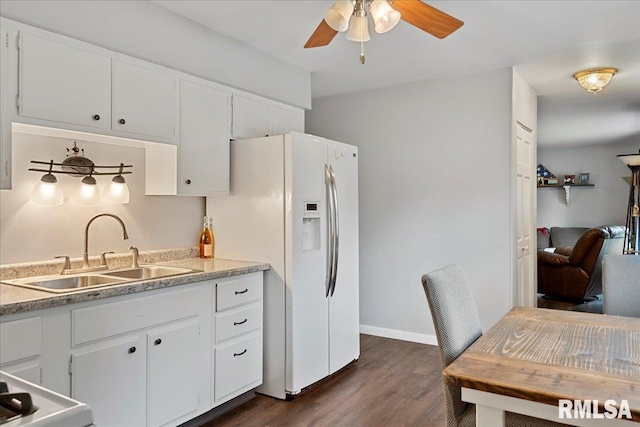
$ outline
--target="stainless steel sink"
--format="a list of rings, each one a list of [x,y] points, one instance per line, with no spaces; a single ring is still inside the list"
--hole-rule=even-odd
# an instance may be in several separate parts
[[[190,269],[173,267],[161,266],[141,266],[141,267],[122,270],[105,273],[102,275],[119,278],[143,280],[166,277],[194,272]]]
[[[12,280],[5,280],[2,283],[56,293],[71,292],[91,288],[102,287],[111,285],[131,283],[138,281],[167,277],[190,273],[198,271],[192,269],[172,267],[148,265],[135,268],[124,269],[96,274],[85,274],[70,276],[57,275],[25,278]]]
[[[65,277],[55,278],[50,276],[46,277],[10,280],[3,282],[9,284],[51,292],[65,292],[92,287],[104,286],[114,284],[123,283],[127,281],[119,278],[99,275],[84,275],[82,276]]]

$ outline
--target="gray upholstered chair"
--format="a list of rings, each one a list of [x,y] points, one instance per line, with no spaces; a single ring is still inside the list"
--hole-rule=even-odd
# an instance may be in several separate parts
[[[640,318],[640,256],[628,255],[609,254],[604,256],[602,267],[603,275],[603,310],[604,314],[634,317]]]
[[[431,311],[437,337],[443,370],[476,340],[482,335],[481,325],[469,283],[465,274],[461,267],[457,265],[451,265],[422,276],[422,282]],[[444,382],[444,392],[447,427],[475,427],[476,412],[475,405],[461,401],[461,388]],[[561,427],[561,424],[507,412],[505,416],[505,425],[512,427]]]

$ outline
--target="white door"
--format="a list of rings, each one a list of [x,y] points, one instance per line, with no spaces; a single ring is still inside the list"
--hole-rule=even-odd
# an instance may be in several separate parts
[[[338,227],[339,234],[337,278],[333,293],[329,299],[330,373],[334,373],[352,361],[359,358],[359,251],[358,224],[358,152],[357,147],[333,141],[328,141],[328,163],[332,166],[335,176],[337,195]]]
[[[514,305],[527,306],[534,306],[536,286],[534,272],[534,255],[536,250],[532,236],[534,235],[533,212],[534,205],[533,201],[535,180],[532,174],[535,169],[533,163],[533,135],[531,131],[518,123],[516,137],[516,154],[517,174],[516,178],[517,222],[517,261],[517,282],[514,295]]]
[[[229,193],[229,117],[228,110],[229,102],[227,93],[214,87],[183,80],[181,84],[181,128],[180,151],[180,167],[178,187],[179,194],[204,196]]]
[[[22,31],[19,36],[20,45],[19,52],[20,87],[19,92],[20,102],[19,113],[22,116],[100,129],[109,128],[111,87],[110,74],[110,58],[80,48],[71,41],[64,43],[45,39]]]
[[[175,138],[175,130],[177,119],[177,84],[174,76],[113,59],[113,106],[112,129],[121,132],[170,140]]]
[[[325,166],[327,162],[327,145],[326,140],[301,134],[290,134],[285,137],[285,169],[285,186],[286,199],[290,199],[290,209],[287,209],[287,220],[290,224],[291,235],[287,237],[288,249],[286,261],[287,270],[286,285],[286,338],[287,365],[286,388],[288,392],[293,393],[329,375],[329,337],[328,312],[329,306],[325,281],[327,270],[327,232],[326,223],[327,213],[325,177]]]
[[[72,376],[71,397],[91,406],[96,425],[107,427],[137,427],[146,425],[146,366],[145,335],[135,335],[125,339],[121,339],[104,344],[97,345],[90,350],[76,353],[72,355]]]
[[[148,426],[160,426],[197,410],[198,406],[198,370],[199,336],[197,320],[193,320],[188,323],[157,330],[147,335],[148,361]]]
[[[270,111],[271,106],[264,100],[260,100],[237,94],[233,94],[232,107],[232,139],[243,139],[263,137],[271,134]]]

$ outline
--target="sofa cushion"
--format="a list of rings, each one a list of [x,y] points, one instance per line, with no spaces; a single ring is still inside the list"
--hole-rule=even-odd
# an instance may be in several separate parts
[[[589,228],[577,227],[551,227],[550,232],[550,247],[567,246],[575,246],[578,240]]]

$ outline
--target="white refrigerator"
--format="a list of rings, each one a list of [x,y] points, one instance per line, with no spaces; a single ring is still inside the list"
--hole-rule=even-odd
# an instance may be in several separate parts
[[[264,381],[258,392],[282,399],[296,395],[304,388],[334,373],[359,357],[358,161],[358,149],[354,146],[310,135],[294,132],[284,135],[235,141],[231,142],[231,187],[229,196],[207,198],[207,215],[212,217],[215,240],[215,257],[270,262],[272,269],[265,274],[264,339]]]

